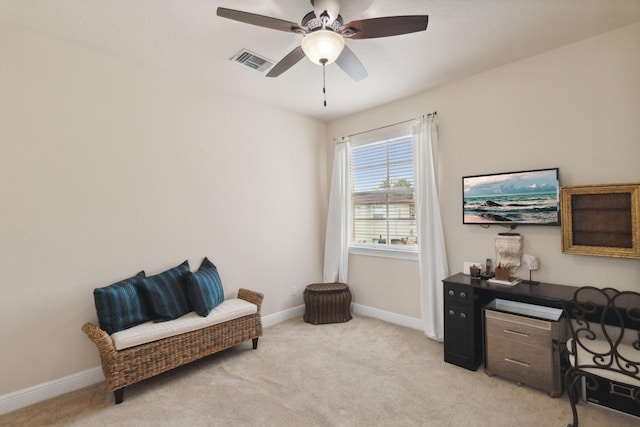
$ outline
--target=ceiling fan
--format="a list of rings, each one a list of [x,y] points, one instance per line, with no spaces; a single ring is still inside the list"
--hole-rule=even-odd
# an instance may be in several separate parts
[[[359,81],[367,77],[367,72],[362,64],[349,47],[345,45],[345,37],[353,40],[394,36],[426,30],[428,22],[428,15],[415,15],[382,17],[352,21],[344,25],[342,15],[339,15],[340,0],[310,0],[314,10],[304,16],[300,24],[257,14],[219,7],[216,12],[218,16],[262,27],[304,35],[301,43],[274,66],[268,73],[266,77],[276,77],[286,71],[301,60],[305,55],[313,62],[324,66],[335,61],[340,68],[355,81]]]

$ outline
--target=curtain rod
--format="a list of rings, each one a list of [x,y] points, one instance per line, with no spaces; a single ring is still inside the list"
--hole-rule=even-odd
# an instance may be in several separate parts
[[[339,137],[333,139],[338,143],[345,142],[345,139],[349,138],[363,134],[376,131],[406,123],[412,121],[422,118],[427,117],[433,117],[437,116],[437,111],[414,118],[409,119],[395,123],[368,130],[363,131],[352,134],[345,136]]]

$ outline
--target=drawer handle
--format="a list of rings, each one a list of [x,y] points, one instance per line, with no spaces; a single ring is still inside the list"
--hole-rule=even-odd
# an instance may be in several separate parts
[[[455,295],[455,291],[451,290],[449,290],[448,293],[450,296],[454,296]]]
[[[506,357],[503,359],[508,362],[509,362],[526,367],[529,367],[530,365],[529,363],[520,361]]]
[[[627,386],[610,383],[610,389],[611,387],[610,393],[616,395],[626,397],[633,399],[633,395],[635,390],[633,387],[627,387]]]
[[[463,291],[459,293],[459,296],[462,298],[466,298],[466,293]]]
[[[516,335],[523,337],[529,337],[529,334],[517,331],[507,329],[503,329],[503,332]]]

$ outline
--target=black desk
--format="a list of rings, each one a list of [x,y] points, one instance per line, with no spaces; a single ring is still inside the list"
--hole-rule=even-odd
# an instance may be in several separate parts
[[[481,279],[474,279],[461,273],[459,273],[443,280],[444,292],[444,361],[475,371],[483,361],[483,355],[482,308],[496,298],[522,302],[558,308],[563,308],[564,303],[572,299],[576,287],[543,283],[533,285],[521,283],[514,286],[509,286],[493,284]]]

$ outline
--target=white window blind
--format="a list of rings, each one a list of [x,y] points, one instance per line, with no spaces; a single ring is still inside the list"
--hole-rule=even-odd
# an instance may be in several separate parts
[[[362,246],[382,249],[397,248],[417,250],[413,160],[413,147],[411,135],[366,144],[353,146],[350,150],[349,162],[351,189],[351,211],[352,225],[351,246]]]

